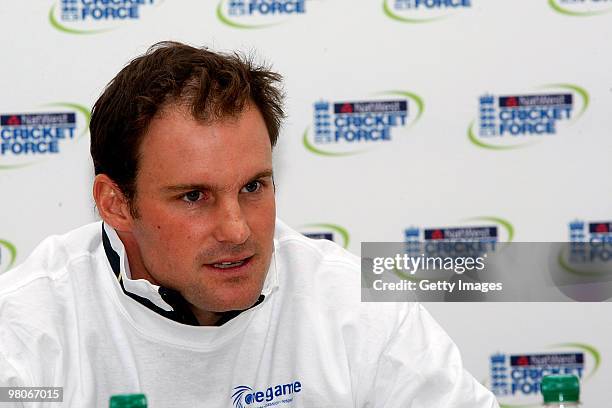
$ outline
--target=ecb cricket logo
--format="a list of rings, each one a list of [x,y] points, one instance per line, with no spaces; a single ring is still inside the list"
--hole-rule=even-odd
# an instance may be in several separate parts
[[[575,220],[569,223],[569,241],[561,245],[557,255],[556,262],[551,262],[551,278],[561,292],[573,299],[581,301],[603,301],[612,298],[612,221],[602,221],[588,222],[581,220]]]
[[[540,386],[542,378],[547,375],[554,374],[576,375],[583,382],[593,377],[600,367],[601,359],[600,352],[591,345],[579,343],[566,343],[549,346],[539,352],[521,353],[511,353],[497,352],[489,357],[490,376],[485,384],[496,396],[501,406],[511,408],[526,407],[541,407],[539,403],[541,399]]]
[[[313,125],[305,129],[302,139],[305,149],[311,153],[322,156],[333,157],[349,156],[370,151],[378,147],[387,146],[396,142],[420,119],[424,108],[424,103],[421,97],[411,92],[404,91],[382,92],[379,97],[364,100],[316,101],[313,106]]]
[[[54,0],[49,12],[49,22],[53,28],[64,33],[80,35],[87,34],[97,34],[109,31],[139,20],[149,13],[152,9],[164,0],[145,0],[111,1],[73,0]]]
[[[383,11],[386,16],[391,19],[398,22],[412,24],[428,23],[443,20],[452,16],[459,14],[472,7],[472,0],[383,0]]]
[[[70,103],[51,103],[39,108],[35,111],[21,111],[0,113],[0,170],[9,170],[31,165],[39,162],[47,158],[57,156],[63,153],[88,132],[90,116],[90,111],[81,105]]]
[[[481,217],[474,217],[466,219],[458,225],[442,227],[420,227],[412,226],[404,230],[404,243],[451,242],[475,242],[488,243],[493,245],[498,242],[512,242],[514,238],[514,227],[510,222],[503,218],[491,216],[485,216]]]
[[[582,88],[575,85],[565,84],[559,84],[542,87],[550,91],[545,93],[527,93],[498,95],[484,94],[478,99],[478,119],[471,122],[468,128],[468,140],[477,147],[493,150],[506,150],[526,147],[545,141],[558,134],[567,126],[575,121],[586,111],[589,101],[588,93]]]
[[[260,29],[275,26],[289,21],[297,17],[305,15],[311,6],[312,0],[221,0],[217,6],[216,12],[218,20],[222,23],[233,28],[244,29]]]
[[[494,253],[499,250],[498,243],[503,242],[512,242],[514,238],[514,226],[508,221],[500,217],[485,216],[469,218],[458,224],[451,226],[422,227],[410,226],[404,230],[404,253],[411,257],[417,257],[422,256],[446,258],[469,257],[475,258]],[[409,277],[399,271],[395,271],[398,276],[405,279],[415,277]]]
[[[607,221],[587,222],[580,220],[575,220],[569,223],[569,249],[568,253],[563,255],[562,261],[567,262],[565,265],[568,270],[577,273],[581,265],[585,267],[603,263],[607,267],[599,273],[612,275],[611,271],[612,263],[612,221]],[[582,270],[581,273],[589,275],[598,274],[594,270],[590,271]]]
[[[307,224],[300,227],[299,230],[302,234],[312,239],[326,239],[337,243],[347,250],[350,242],[350,236],[348,230],[340,225],[328,223],[315,223],[313,224]]]

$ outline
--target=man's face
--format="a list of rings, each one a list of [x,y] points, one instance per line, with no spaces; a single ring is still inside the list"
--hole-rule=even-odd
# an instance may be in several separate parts
[[[128,251],[133,277],[144,277],[158,284],[179,291],[190,304],[202,311],[220,312],[248,308],[259,298],[271,259],[275,221],[275,203],[272,169],[271,145],[265,123],[258,109],[252,105],[248,105],[239,116],[209,124],[198,123],[184,109],[169,107],[152,120],[140,147],[139,170],[136,181],[135,205],[138,215],[134,220],[132,234],[136,255],[141,261],[132,262],[133,255]],[[139,263],[141,271],[135,271]]]

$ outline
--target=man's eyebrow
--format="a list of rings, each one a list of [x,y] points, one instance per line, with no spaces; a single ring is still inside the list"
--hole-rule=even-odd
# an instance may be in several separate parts
[[[273,171],[272,169],[268,169],[258,173],[254,176],[249,179],[249,181],[259,179],[270,177],[273,177]]]
[[[204,191],[210,191],[221,190],[221,188],[213,185],[202,183],[194,183],[190,184],[180,184],[162,187],[162,191],[171,193],[174,192],[191,191],[195,190]],[[246,181],[248,183],[249,181],[271,177],[273,177],[273,171],[270,169],[257,173]]]

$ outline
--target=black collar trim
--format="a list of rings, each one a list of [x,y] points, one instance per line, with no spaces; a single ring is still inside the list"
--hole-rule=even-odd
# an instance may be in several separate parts
[[[163,300],[172,307],[173,311],[167,311],[156,305],[148,299],[127,291],[124,286],[123,281],[120,277],[120,258],[116,251],[112,248],[109,238],[104,229],[104,225],[102,225],[102,238],[104,250],[112,270],[118,280],[123,291],[126,295],[148,308],[165,317],[179,323],[195,326],[200,325],[190,308],[188,303],[178,291],[163,287],[159,287],[159,293]],[[237,310],[223,313],[216,326],[220,326],[242,313],[245,310]],[[252,307],[259,305],[265,299],[265,295],[260,295],[256,303]]]

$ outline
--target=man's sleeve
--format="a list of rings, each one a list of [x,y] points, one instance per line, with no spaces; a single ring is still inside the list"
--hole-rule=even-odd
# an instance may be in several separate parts
[[[4,355],[2,350],[0,350],[0,387],[17,387],[25,385],[23,379],[21,379],[19,374],[16,369],[12,366]],[[23,403],[17,402],[12,402],[14,403],[4,401],[6,402],[0,402],[0,407],[5,408],[20,408],[24,407]]]
[[[449,337],[420,304],[415,303],[403,305],[398,324],[391,334],[371,374],[368,395],[362,395],[360,407],[394,408],[499,408],[496,400],[492,393],[474,379],[463,367],[459,350]]]

